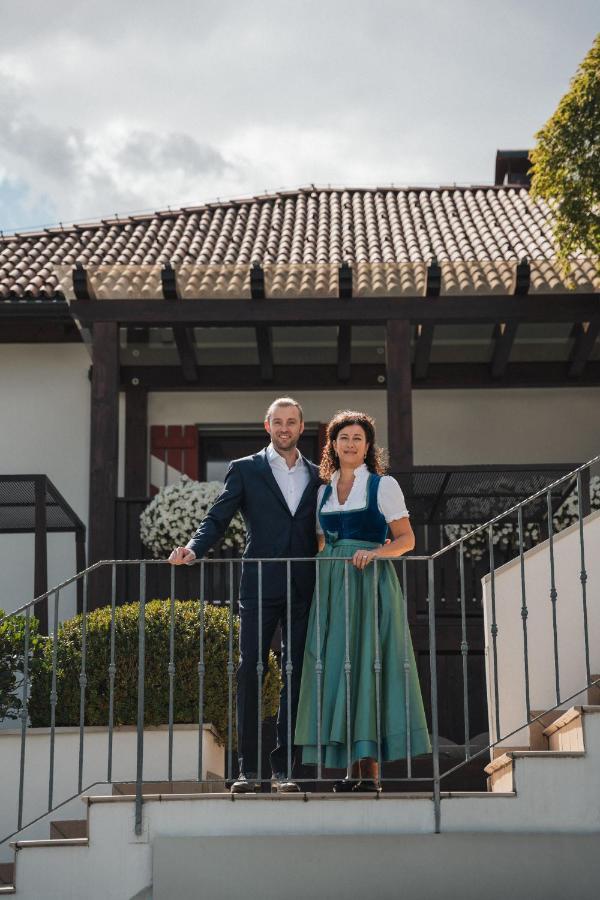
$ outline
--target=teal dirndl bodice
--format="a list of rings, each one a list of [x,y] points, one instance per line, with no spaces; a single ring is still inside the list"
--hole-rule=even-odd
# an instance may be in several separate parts
[[[379,509],[377,500],[380,476],[371,472],[368,478],[366,504],[363,508],[348,511],[340,510],[328,512],[323,512],[323,508],[329,500],[333,489],[331,483],[326,486],[319,509],[319,520],[327,544],[331,544],[345,540],[359,540],[383,545],[387,536],[388,526],[384,516]]]

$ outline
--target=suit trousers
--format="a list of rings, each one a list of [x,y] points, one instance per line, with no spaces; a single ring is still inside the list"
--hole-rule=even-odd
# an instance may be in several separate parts
[[[240,601],[240,659],[237,674],[237,727],[239,772],[248,775],[255,775],[258,771],[257,749],[259,724],[258,719],[258,649],[260,645],[264,681],[268,668],[268,655],[277,626],[281,622],[282,634],[281,660],[282,686],[276,732],[277,739],[276,746],[271,755],[271,766],[273,773],[292,775],[288,770],[288,735],[291,735],[291,762],[293,768],[294,754],[293,744],[308,620],[312,597],[299,594],[292,585],[290,601],[289,638],[288,642],[288,604],[286,595],[274,598],[262,598],[262,629],[259,635],[259,607],[257,598],[245,598]],[[290,695],[288,698],[288,657],[292,665]],[[263,773],[263,777],[268,777],[270,773]]]

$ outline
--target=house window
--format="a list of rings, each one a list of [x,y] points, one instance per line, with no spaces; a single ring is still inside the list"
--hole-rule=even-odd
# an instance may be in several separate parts
[[[231,460],[250,455],[257,452],[268,444],[269,438],[264,429],[257,429],[240,427],[225,429],[216,425],[214,428],[200,428],[199,433],[199,476],[201,480],[212,481],[223,481]],[[311,461],[317,461],[318,451],[318,429],[307,427],[301,437],[298,445],[301,453]]]

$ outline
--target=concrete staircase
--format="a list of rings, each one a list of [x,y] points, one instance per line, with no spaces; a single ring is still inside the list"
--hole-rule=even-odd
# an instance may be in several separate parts
[[[202,792],[197,784],[144,785],[143,834],[135,836],[133,785],[114,785],[112,794],[83,796],[86,818],[51,822],[49,839],[15,841],[15,864],[0,867],[0,894],[14,893],[24,898],[59,900],[194,897],[307,897],[357,897],[377,883],[376,897],[396,897],[412,884],[410,898],[481,897],[483,877],[486,897],[554,897],[575,896],[580,900],[597,896],[600,879],[600,705],[583,705],[563,711],[531,739],[545,741],[545,748],[508,750],[487,765],[488,792],[442,792],[440,835],[435,834],[434,806],[431,792],[353,796],[317,793],[236,795]],[[318,872],[316,884],[298,859],[310,859]],[[489,878],[502,862],[500,878]],[[454,880],[452,894],[448,893],[449,872]],[[509,888],[515,872],[521,880]]]

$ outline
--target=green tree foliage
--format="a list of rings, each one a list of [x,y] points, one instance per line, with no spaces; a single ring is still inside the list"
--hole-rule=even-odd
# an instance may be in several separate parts
[[[200,627],[198,601],[175,601],[174,644],[175,648],[174,723],[193,723],[198,721]],[[229,615],[226,609],[206,605],[204,617],[204,721],[214,724],[221,742],[227,739],[228,715],[228,691]],[[153,600],[147,603],[145,610],[145,725],[159,725],[168,723],[170,601]],[[115,615],[115,642],[114,725],[131,725],[137,722],[139,602],[117,607]],[[86,677],[85,724],[107,726],[109,713],[110,607],[104,607],[88,613],[86,625]],[[81,614],[59,626],[57,645],[57,692],[56,725],[67,726],[79,725],[81,653]],[[44,649],[43,663],[32,683],[29,711],[32,726],[47,726],[50,721],[50,699],[52,667],[52,641],[48,640]],[[277,711],[280,682],[276,660],[271,652],[263,696],[263,713],[266,718]],[[233,652],[236,665],[238,651],[238,622],[234,618]]]
[[[567,271],[569,256],[581,251],[600,256],[600,33],[571,82],[570,89],[561,100],[557,109],[541,130],[536,134],[537,144],[530,157],[533,164],[532,196],[546,199],[555,214],[555,236],[559,258]]]

